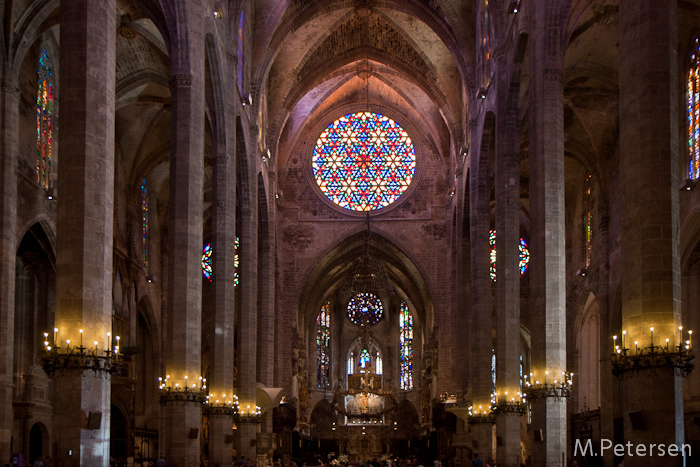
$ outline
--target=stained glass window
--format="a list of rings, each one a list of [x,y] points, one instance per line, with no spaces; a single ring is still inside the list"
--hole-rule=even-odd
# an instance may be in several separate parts
[[[523,392],[523,374],[524,376],[523,369],[523,356],[521,353],[519,356],[519,363],[520,377],[519,384],[520,394],[524,393]]]
[[[413,320],[412,315],[406,303],[402,302],[400,309],[399,321],[400,329],[400,388],[406,390],[413,388],[412,366],[413,354]]]
[[[52,73],[48,61],[47,52],[43,49],[39,57],[38,74],[37,109],[37,181],[43,188],[48,189],[51,181],[52,149],[52,130],[53,104]]]
[[[523,238],[520,238],[519,249],[519,263],[520,275],[523,275],[526,271],[529,263],[530,255],[529,250],[525,241]]]
[[[324,195],[337,205],[352,211],[370,211],[380,209],[393,203],[406,191],[414,176],[416,164],[415,150],[410,137],[400,125],[390,118],[380,114],[368,112],[360,112],[346,115],[334,121],[321,134],[316,143],[312,161],[313,176]]]
[[[375,324],[381,319],[383,312],[382,304],[380,299],[371,293],[359,293],[352,298],[348,304],[347,313],[350,320],[356,324],[367,324],[371,325]]]
[[[492,349],[491,367],[492,389],[491,401],[492,405],[496,404],[497,400],[496,383],[496,358],[495,349]]]
[[[330,383],[330,303],[326,302],[323,306],[317,318],[317,386],[320,389],[330,389]]]
[[[239,266],[239,252],[238,254],[240,240],[239,242],[239,236],[236,236],[235,241],[234,264],[234,286],[237,286],[239,282],[239,274],[238,270]]]
[[[213,250],[211,244],[206,244],[203,249],[202,262],[202,268],[204,276],[207,279],[211,282],[213,278],[212,262],[212,258]]]
[[[592,246],[591,201],[591,175],[587,175],[584,185],[583,202],[583,217],[582,221],[584,244],[584,263],[585,267],[589,267],[591,260]]]
[[[204,277],[208,279],[211,283],[213,279],[213,269],[212,267],[213,263],[212,261],[213,249],[210,243],[204,246],[202,260],[202,266]],[[235,239],[234,262],[234,286],[237,286],[239,282],[239,274],[238,270],[239,266],[239,255],[238,250],[240,241],[237,235]]]
[[[691,65],[688,73],[687,82],[687,98],[688,106],[687,110],[688,126],[688,135],[689,167],[688,178],[693,179],[700,177],[700,46],[696,37],[694,50],[691,56]]]
[[[369,353],[367,349],[363,349],[360,354],[359,361],[360,368],[362,368],[362,372],[364,372],[370,367],[371,363],[371,358]]]
[[[350,375],[354,374],[354,355],[355,354],[351,353],[347,360],[347,374]]]
[[[383,365],[382,358],[379,353],[380,352],[377,352],[376,357],[376,374],[382,374],[383,372]]]
[[[496,281],[496,233],[494,229],[489,232],[490,256],[489,254],[490,264],[489,274],[492,281]],[[520,275],[523,275],[526,271],[528,267],[530,256],[529,250],[527,244],[523,238],[520,238],[519,245],[519,265]]]
[[[149,222],[148,195],[146,183],[146,179],[142,179],[141,188],[141,200],[142,222],[142,256],[145,272],[147,275],[149,271],[148,252],[148,236]]]

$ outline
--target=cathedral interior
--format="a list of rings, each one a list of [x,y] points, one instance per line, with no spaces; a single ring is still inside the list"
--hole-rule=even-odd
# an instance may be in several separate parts
[[[474,454],[498,467],[541,466],[673,466],[700,465],[700,370],[694,368],[694,330],[700,327],[700,0],[1,0],[0,88],[0,464],[30,465],[40,456],[60,466],[108,467],[111,459],[165,459],[178,466],[227,465],[243,457],[253,464],[407,458],[469,466]]]

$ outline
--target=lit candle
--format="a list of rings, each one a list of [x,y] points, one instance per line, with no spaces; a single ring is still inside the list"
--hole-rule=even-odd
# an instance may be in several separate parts
[[[650,327],[651,338],[651,342],[652,352],[653,350],[654,345],[653,341],[653,337],[654,327],[652,327],[654,326]]]
[[[83,345],[83,334],[82,336],[83,332],[83,329],[79,329],[80,337],[80,346],[82,349]]]
[[[95,350],[97,353],[98,347],[98,341],[94,341]]]
[[[617,347],[616,343],[617,339],[617,335],[614,335],[613,338],[614,341],[613,346],[613,351],[615,354]]]
[[[625,349],[625,342],[626,330],[623,330],[622,333],[622,346],[623,352]]]
[[[680,333],[679,348],[682,345],[683,341],[683,334],[682,329],[683,331],[683,326],[679,326],[679,335]]]
[[[55,346],[57,342],[56,337],[57,339],[57,334],[58,328],[55,327],[54,330],[54,336],[53,341]]]
[[[667,337],[666,342],[666,350],[668,350],[669,340]]]
[[[691,349],[692,347],[692,330],[690,330],[688,331],[689,337],[689,345]]]

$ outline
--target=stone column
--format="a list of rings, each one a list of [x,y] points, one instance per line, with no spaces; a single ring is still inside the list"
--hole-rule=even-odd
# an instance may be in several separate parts
[[[495,215],[497,260],[496,301],[496,360],[498,404],[503,409],[506,403],[520,402],[520,272],[519,268],[520,210],[520,173],[518,109],[518,88],[511,92],[510,75],[505,55],[496,57],[497,76],[496,81],[498,115],[496,119]],[[497,448],[498,466],[519,467],[521,462],[520,455],[520,440],[521,418],[519,413],[502,410],[496,418],[497,435],[501,441]]]
[[[196,2],[182,1],[176,3],[176,20],[180,28],[177,37],[173,37],[170,86],[172,96],[168,254],[167,321],[165,351],[165,369],[173,384],[199,387],[201,372],[201,321],[203,221],[204,103],[204,43],[202,10]],[[179,401],[171,398],[162,402],[165,415],[165,452],[170,463],[186,466],[197,465],[200,459],[200,447],[201,403],[196,401]]]
[[[609,233],[609,205],[606,199],[601,195],[596,213],[597,225],[594,232],[594,246],[592,264],[599,264],[597,272],[593,277],[597,277],[597,283],[592,284],[597,290],[596,298],[599,304],[600,322],[600,341],[599,354],[601,358],[600,367],[600,407],[601,411],[600,430],[600,438],[614,440],[614,426],[615,408],[619,402],[619,381],[613,376],[610,357],[611,351],[611,345],[609,336],[615,334],[615,330],[611,329],[613,312],[611,303],[610,274],[607,268],[602,266],[607,264],[609,253],[608,245]],[[612,467],[616,464],[614,456],[603,457],[603,466]]]
[[[241,194],[240,213],[241,217],[240,248],[240,273],[241,301],[240,320],[237,328],[238,346],[238,369],[237,392],[241,411],[248,413],[256,407],[257,357],[257,329],[258,237],[258,184],[255,151],[249,149],[246,154],[244,141],[238,141],[236,145],[243,150],[236,155],[247,159],[241,162]],[[234,435],[239,456],[244,456],[248,462],[253,462],[256,457],[256,446],[250,442],[256,440],[257,424],[249,422],[239,422]],[[236,138],[243,137],[242,132]]]
[[[677,0],[659,0],[651,3],[622,0],[619,9],[620,78],[625,80],[620,87],[620,179],[622,207],[621,279],[622,289],[622,328],[627,331],[625,346],[638,339],[640,348],[651,346],[652,338],[650,328],[654,326],[653,343],[659,345],[669,338],[669,346],[679,345],[681,318],[680,299],[678,143],[677,14]],[[682,378],[673,368],[658,368],[651,377],[648,371],[624,374],[622,384],[622,406],[625,441],[635,445],[657,443],[681,445],[684,441]],[[648,456],[627,456],[625,466],[682,465],[679,457]]]
[[[17,202],[17,146],[19,89],[15,83],[7,77],[1,80],[0,109],[2,116],[0,120],[0,329],[13,329],[15,310],[15,279],[17,214],[16,210]],[[13,394],[13,360],[14,332],[2,332],[0,336],[0,459],[10,459],[13,418],[12,398]]]
[[[258,285],[260,296],[259,302],[260,306],[259,314],[257,343],[258,349],[258,380],[268,387],[274,387],[275,341],[275,307],[275,241],[274,196],[270,193],[264,203],[259,204],[261,209],[266,208],[265,212],[259,211],[259,239],[260,243]],[[272,440],[270,435],[273,431],[273,413],[270,409],[262,415],[261,431],[268,439],[261,446],[270,445]],[[267,172],[270,190],[274,187],[274,173],[269,169],[273,166],[271,162],[266,164],[269,170],[261,173]],[[265,196],[261,189],[258,196]],[[266,200],[273,201],[268,204]]]
[[[492,353],[492,310],[491,283],[489,273],[489,257],[490,253],[489,240],[490,220],[489,198],[490,186],[489,181],[488,158],[493,136],[493,119],[491,114],[479,125],[475,122],[470,126],[471,134],[470,140],[481,144],[472,146],[472,166],[470,170],[470,214],[471,219],[470,232],[471,241],[472,297],[472,325],[473,347],[472,386],[473,392],[472,403],[474,410],[479,412],[488,411],[491,403],[492,385],[491,365]],[[474,423],[472,427],[474,452],[478,453],[485,462],[491,460],[493,445],[493,423]]]
[[[530,272],[532,323],[532,371],[535,380],[551,382],[556,379],[561,382],[561,373],[566,370],[565,228],[564,176],[563,54],[560,48],[561,37],[560,22],[561,2],[547,0],[533,3],[534,32],[531,37],[530,72],[530,159],[531,245],[531,268]],[[566,401],[562,399],[545,398],[532,401],[533,465],[544,466],[560,466],[567,449]]]
[[[92,341],[97,341],[99,349],[105,350],[112,339],[107,337],[111,330],[113,238],[115,73],[116,43],[116,0],[97,2],[89,0],[67,0],[60,3],[60,104],[63,115],[69,116],[62,125],[59,134],[57,225],[56,286],[55,322],[58,329],[56,346],[64,350],[69,338],[73,348],[81,342],[80,328],[86,346],[92,346]],[[109,463],[111,378],[108,373],[73,369],[55,374],[53,432],[57,448],[55,464],[68,467],[86,465],[107,467]],[[97,428],[87,426],[90,415],[99,420]]]
[[[17,251],[16,233],[17,229],[17,119],[19,100],[19,90],[14,82],[8,78],[1,80],[2,90],[0,108],[2,115],[0,122],[0,323],[0,329],[13,329],[15,318],[15,262]],[[2,332],[0,339],[0,459],[9,459],[11,454],[12,425],[13,421],[12,398],[13,387],[12,362],[14,342],[14,332]]]
[[[213,188],[213,261],[214,329],[212,334],[210,378],[208,392],[214,395],[214,399],[230,400],[234,393],[233,373],[234,361],[234,328],[235,302],[234,263],[236,230],[235,194],[236,178],[233,130],[234,126],[229,124],[215,135],[215,156]],[[209,464],[231,465],[232,461],[232,416],[212,412],[209,416]],[[234,119],[222,114],[217,120],[227,123]]]

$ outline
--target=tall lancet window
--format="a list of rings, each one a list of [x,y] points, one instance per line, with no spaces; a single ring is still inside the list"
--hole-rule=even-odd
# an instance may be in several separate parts
[[[142,256],[145,274],[149,274],[148,242],[149,220],[148,192],[145,177],[141,184],[141,203],[142,225]]]
[[[582,220],[584,245],[584,264],[586,268],[591,264],[592,243],[592,227],[591,204],[591,175],[587,175],[584,185],[583,199]]]
[[[700,45],[696,37],[695,44],[691,57],[691,63],[687,78],[687,98],[688,138],[689,161],[688,168],[688,179],[695,179],[700,177]]]
[[[491,368],[492,390],[491,400],[492,404],[496,404],[497,399],[496,386],[496,358],[495,349],[492,349]]]
[[[235,239],[234,262],[234,287],[238,285],[239,281],[239,251],[238,253],[240,241],[238,236],[236,236]]]
[[[347,374],[350,375],[354,374],[354,353],[351,353],[349,357],[347,359]]]
[[[323,306],[317,318],[317,385],[318,389],[329,389],[330,387],[330,309],[330,303],[326,302]]]
[[[53,102],[52,74],[48,61],[47,52],[43,49],[39,57],[38,72],[37,113],[37,181],[44,189],[48,189],[51,181],[52,157],[52,138]]]
[[[376,369],[375,373],[381,375],[383,372],[383,367],[382,358],[379,353],[380,352],[377,352],[376,357]]]
[[[413,388],[413,376],[412,372],[413,354],[413,320],[412,315],[406,303],[402,302],[400,309],[399,323],[400,325],[400,388],[406,390]]]
[[[361,369],[362,374],[363,373],[367,372],[371,365],[371,358],[369,353],[367,349],[363,349],[360,354],[359,360],[359,364]]]

